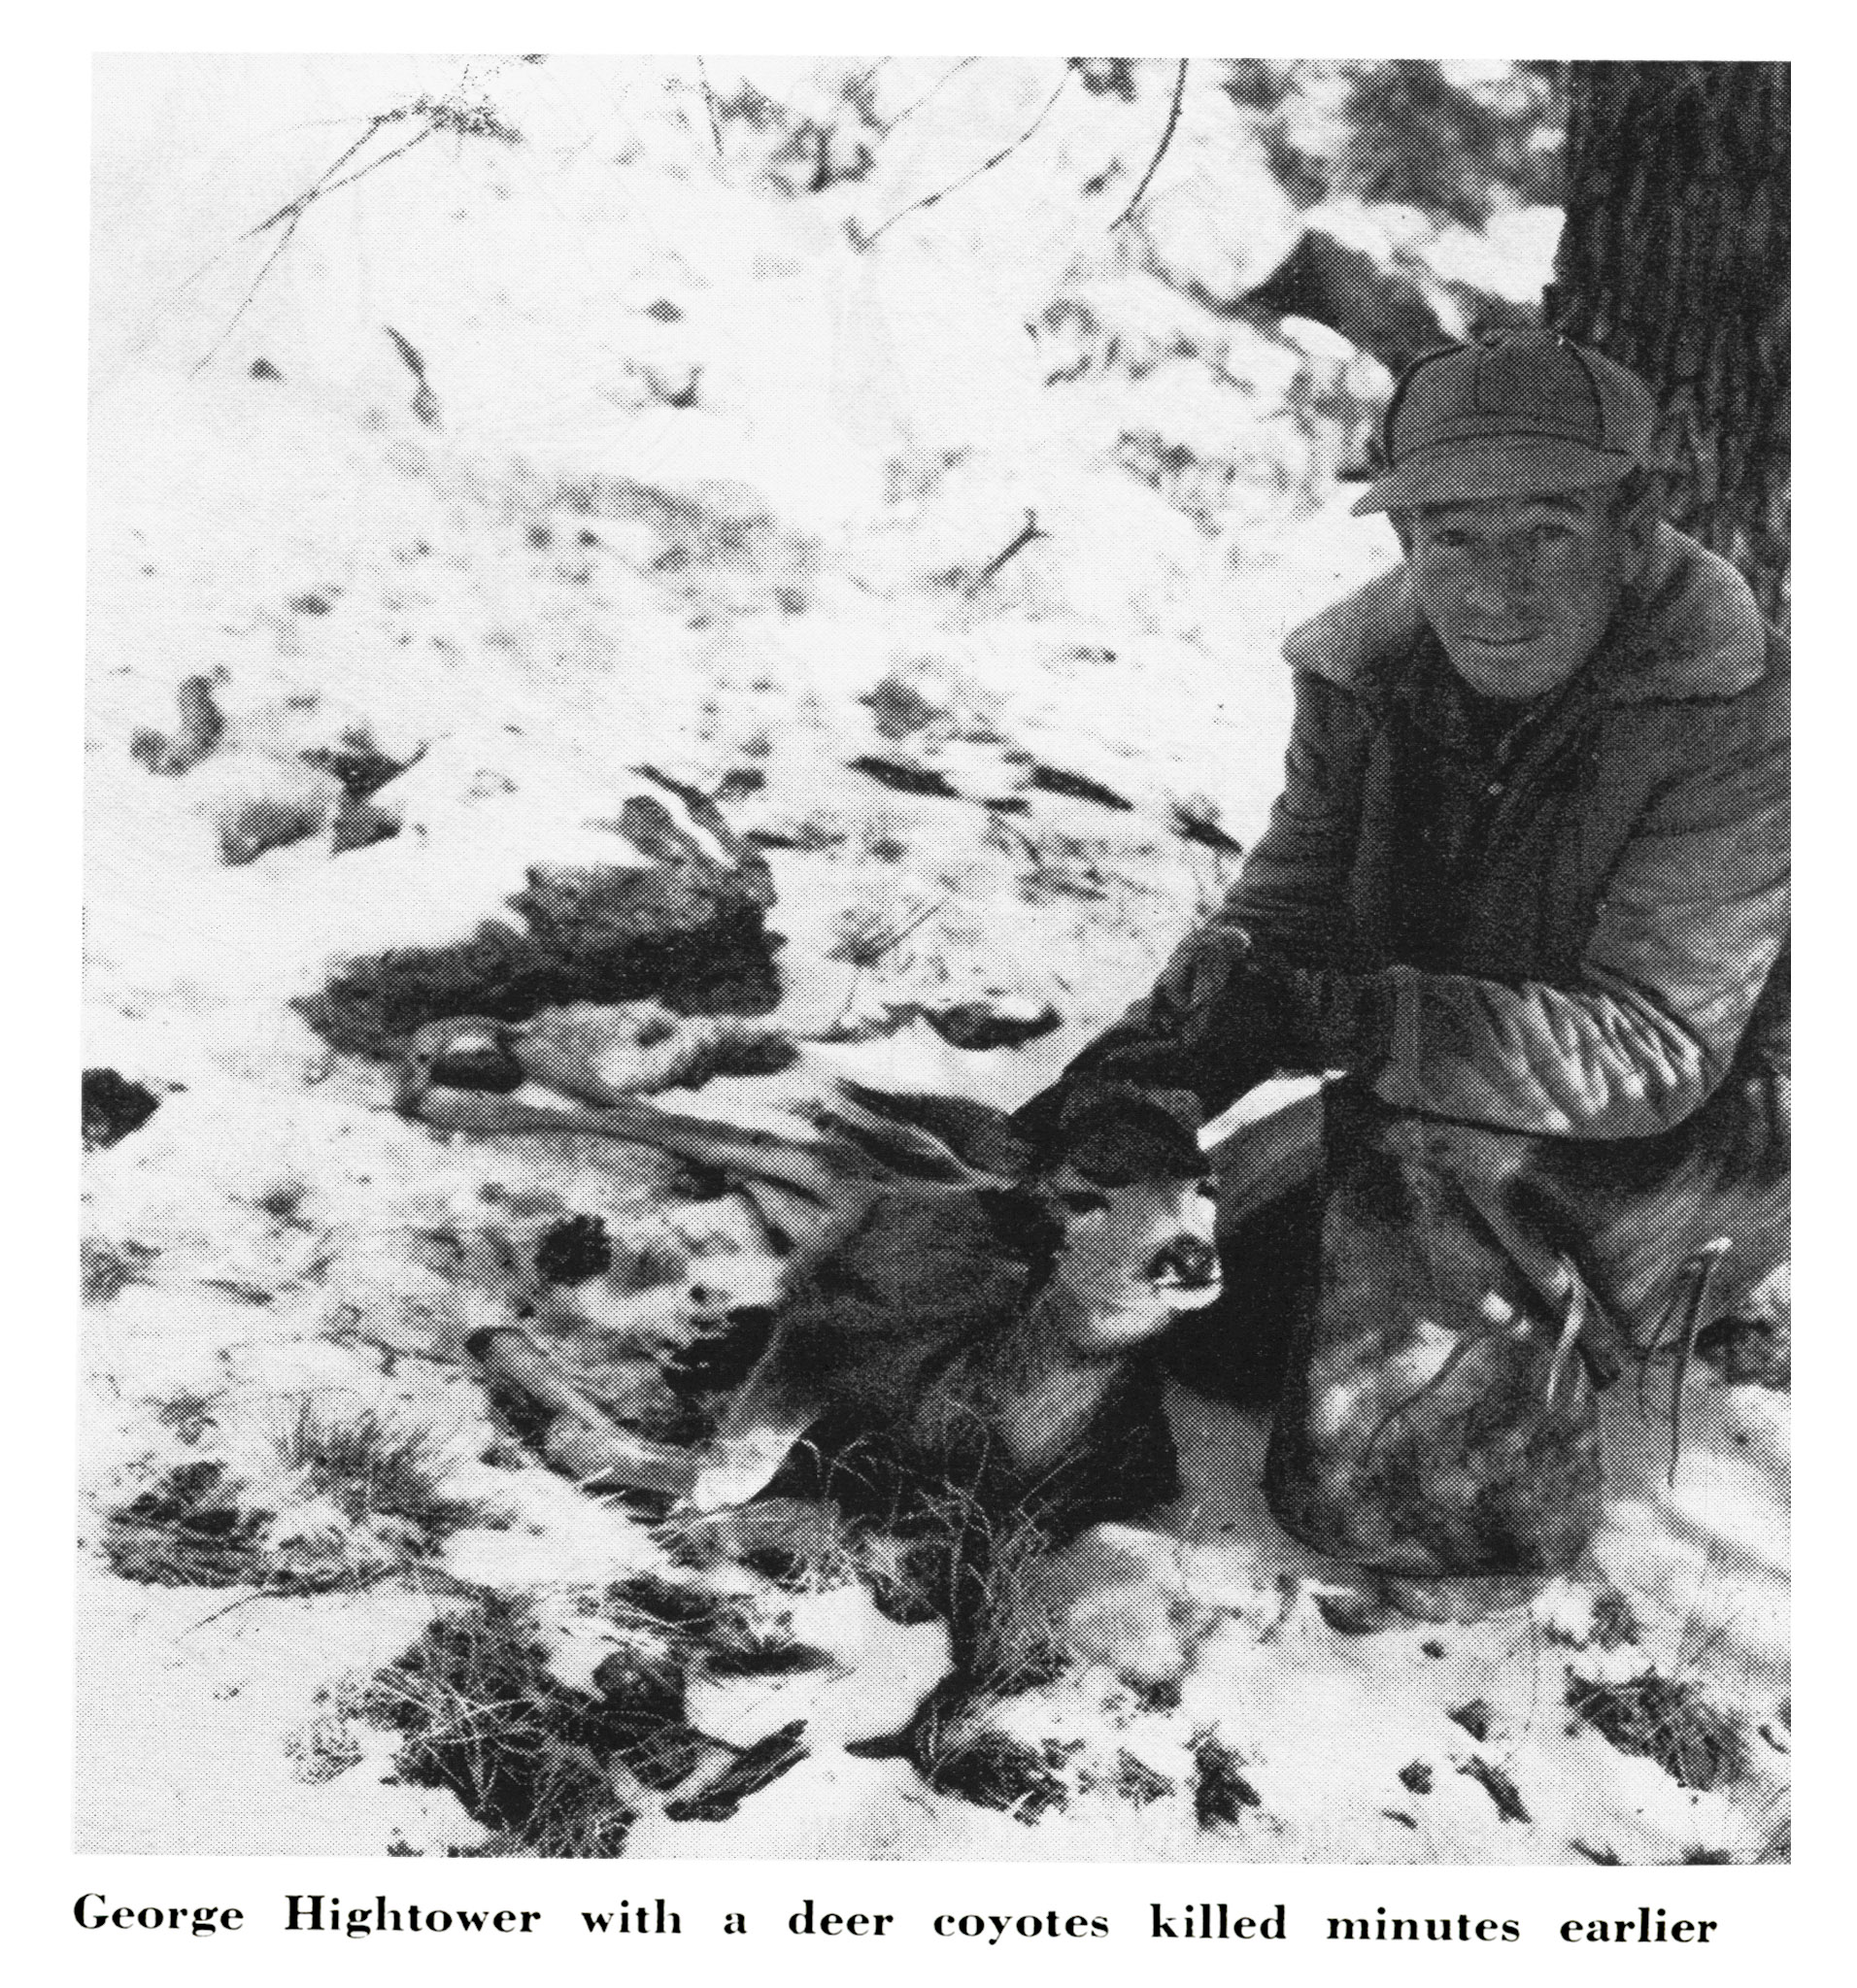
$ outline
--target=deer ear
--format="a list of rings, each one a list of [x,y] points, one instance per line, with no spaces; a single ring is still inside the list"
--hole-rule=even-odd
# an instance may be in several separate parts
[[[1205,1123],[1206,1115],[1199,1098],[1192,1092],[1181,1090],[1160,1090],[1147,1093],[1150,1102],[1177,1124],[1190,1135],[1196,1137]]]
[[[1046,1268],[1055,1258],[1064,1241],[1064,1225],[1046,1197],[1030,1187],[1014,1187],[977,1189],[974,1199],[988,1223],[993,1239],[1004,1255],[1037,1272]]]
[[[1205,1112],[1198,1096],[1188,1090],[1151,1087],[1116,1077],[1081,1081],[1064,1098],[1059,1117],[1059,1138],[1081,1133],[1085,1128],[1108,1120],[1138,1122],[1159,1113],[1193,1137],[1205,1122]]]
[[[1179,1089],[1151,1090],[1121,1079],[1082,1084],[1064,1108],[1051,1147],[1092,1179],[1107,1183],[1124,1183],[1144,1177],[1183,1177],[1204,1171],[1197,1136],[1205,1117],[1197,1095]]]

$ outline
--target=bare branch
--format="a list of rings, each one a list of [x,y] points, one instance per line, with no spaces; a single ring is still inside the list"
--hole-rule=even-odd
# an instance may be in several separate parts
[[[196,376],[220,351],[246,314],[308,211],[320,199],[354,184],[407,152],[440,130],[451,130],[460,137],[479,137],[509,145],[521,144],[521,134],[503,122],[488,98],[467,102],[461,93],[472,73],[466,64],[457,91],[438,97],[425,94],[372,117],[360,136],[335,158],[303,192],[247,231],[239,240],[252,241],[274,229],[282,230],[223,331],[190,372]],[[411,119],[422,120],[414,136],[351,172],[344,171],[383,128]]]
[[[402,106],[390,112],[374,116],[361,135],[330,164],[305,191],[284,207],[247,231],[241,239],[253,239],[290,218],[297,216],[325,189],[336,174],[368,144],[376,133],[388,123],[398,121],[408,114]]]
[[[1068,60],[1057,85],[1029,125],[1017,138],[970,171],[942,188],[905,206],[867,236],[854,237],[854,246],[861,252],[871,247],[892,227],[909,216],[932,207],[1004,162],[1031,139],[1042,126],[1070,80],[1071,69]]]
[[[970,56],[957,61],[924,92],[907,105],[891,119],[885,128],[886,136],[927,104],[960,74],[979,58]]]
[[[306,198],[302,204],[304,210],[316,198],[321,198],[352,185],[405,153],[446,126],[434,120],[401,145],[343,177],[321,185],[314,194]]]
[[[975,574],[965,590],[971,594],[976,593],[996,577],[1012,558],[1033,542],[1051,536],[1037,522],[1035,511],[1027,509],[1024,526],[1008,544]]]
[[[1189,58],[1182,58],[1178,65],[1168,116],[1157,149],[1127,206],[1111,226],[1111,230],[1129,221],[1137,210],[1169,148],[1181,116],[1185,86],[1190,63]]]
[[[303,218],[316,201],[355,182],[403,154],[433,134],[437,126],[428,121],[412,139],[341,178],[332,177],[368,143],[380,129],[408,114],[403,110],[374,117],[367,131],[333,162],[305,192],[250,230],[241,239],[250,241],[282,224],[282,230],[222,332],[189,372],[195,377],[218,355],[251,307],[271,271],[286,251]]]
[[[696,59],[700,83],[716,155],[720,160],[724,155],[724,145],[717,103],[708,77],[704,58],[699,54]]]

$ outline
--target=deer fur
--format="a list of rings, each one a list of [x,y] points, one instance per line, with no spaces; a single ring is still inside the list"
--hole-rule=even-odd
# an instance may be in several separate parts
[[[491,1332],[475,1349],[486,1366],[555,1411],[550,1456],[584,1481],[654,1491],[706,1513],[742,1504],[769,1487],[804,1435],[884,1456],[888,1478],[1011,1507],[1029,1499],[1059,1503],[1093,1469],[1107,1482],[1129,1462],[1130,1418],[1165,1444],[1158,1378],[1143,1354],[1178,1313],[1212,1302],[1220,1287],[1206,1169],[1189,1124],[1157,1100],[1122,1086],[1081,1094],[1064,1119],[1054,1155],[1035,1162],[999,1114],[958,1100],[901,1098],[841,1085],[810,1134],[779,1133],[687,1116],[633,1096],[594,1105],[444,1088],[449,1053],[498,1024],[437,1024],[413,1044],[400,1108],[446,1131],[591,1135],[658,1150],[717,1171],[778,1213],[778,1226],[797,1241],[794,1272],[766,1348],[706,1444],[692,1451],[653,1442],[614,1424],[517,1331]],[[522,1062],[521,1030],[499,1036]]]

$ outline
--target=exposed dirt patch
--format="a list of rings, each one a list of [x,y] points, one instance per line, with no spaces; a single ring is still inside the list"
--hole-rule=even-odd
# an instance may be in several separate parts
[[[111,1146],[146,1125],[159,1108],[159,1097],[144,1085],[122,1077],[116,1069],[101,1067],[84,1070],[81,1083],[83,1141],[86,1150]]]
[[[255,1484],[221,1458],[205,1457],[172,1466],[148,1488],[106,1515],[101,1543],[113,1569],[124,1578],[158,1586],[248,1587],[272,1595],[307,1595],[362,1586],[419,1564],[453,1531],[485,1518],[477,1504],[449,1497],[443,1487],[444,1467],[426,1432],[370,1411],[345,1417],[326,1415],[306,1401],[275,1433],[274,1474]],[[184,1440],[198,1440],[213,1422],[198,1398],[186,1397],[170,1422]]]
[[[1246,1807],[1261,1807],[1262,1798],[1243,1770],[1246,1765],[1241,1755],[1209,1733],[1200,1735],[1193,1747],[1197,1772],[1194,1787],[1196,1818],[1202,1829],[1236,1822]]]
[[[333,1047],[365,1055],[386,1056],[426,1023],[473,1015],[513,1023],[575,1001],[618,1002],[651,997],[681,1014],[764,1014],[778,1004],[777,939],[764,928],[765,902],[726,870],[691,867],[533,872],[530,888],[512,900],[524,928],[487,921],[470,940],[449,947],[398,949],[349,962],[332,974],[323,991],[299,1004],[305,1017]]]

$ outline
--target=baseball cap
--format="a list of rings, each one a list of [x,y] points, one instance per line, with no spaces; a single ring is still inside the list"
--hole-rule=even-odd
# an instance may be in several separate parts
[[[1426,505],[1604,489],[1638,469],[1652,469],[1660,416],[1655,394],[1641,377],[1602,354],[1546,330],[1496,334],[1426,353],[1406,371],[1396,387],[1381,426],[1385,468],[1352,508],[1355,515]]]

